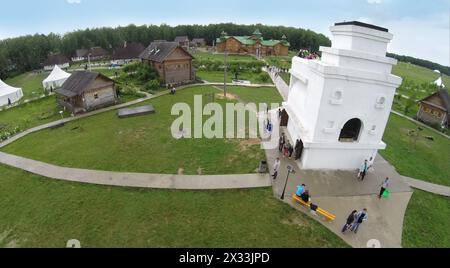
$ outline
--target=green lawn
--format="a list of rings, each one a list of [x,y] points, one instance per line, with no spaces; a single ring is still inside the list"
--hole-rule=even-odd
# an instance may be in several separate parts
[[[286,73],[284,72],[282,73],[281,74],[281,78],[285,81],[287,85],[290,85],[291,74],[290,73]]]
[[[62,110],[57,108],[56,100],[56,96],[50,96],[45,98],[41,99],[28,103],[0,112],[0,125],[7,125],[11,127],[18,127],[23,130],[54,121],[62,118],[58,111]]]
[[[156,108],[157,113],[152,115],[119,120],[115,110],[92,117],[69,123],[65,127],[54,130],[46,130],[32,134],[3,149],[4,151],[63,166],[104,170],[176,174],[180,168],[184,169],[185,174],[197,174],[197,169],[202,168],[204,174],[222,174],[251,173],[255,171],[261,160],[265,159],[264,151],[260,147],[244,140],[202,139],[189,139],[177,140],[172,137],[170,129],[172,122],[179,116],[171,116],[171,109],[173,104],[183,102],[193,105],[193,94],[203,94],[209,92],[218,93],[219,91],[211,87],[197,87],[178,92],[176,96],[166,96],[146,102]],[[223,106],[226,101],[219,101]]]
[[[402,62],[399,62],[397,66],[394,66],[393,71],[394,74],[399,76],[403,78],[414,82],[418,84],[427,83],[431,83],[435,81],[439,78],[439,74],[434,72],[434,71],[426,68],[415,65]],[[443,76],[444,84],[450,87],[450,77],[446,75]]]
[[[263,72],[257,74],[249,72],[243,72],[238,75],[238,79],[241,80],[245,80],[249,81],[254,84],[272,84],[272,80],[270,78],[267,73]],[[197,77],[198,77],[209,82],[223,83],[224,81],[224,72],[222,71],[207,71],[201,70],[197,71]],[[227,82],[230,84],[235,77],[231,72],[227,72]]]
[[[196,60],[209,60],[220,61],[224,62],[225,58],[224,54],[218,54],[207,52],[195,51],[197,52],[192,52],[192,54]],[[227,60],[227,61],[231,62],[232,61],[241,61],[245,62],[258,61],[255,56],[247,55],[228,55]]]
[[[42,85],[42,81],[50,74],[48,73],[43,73],[37,74],[32,72],[28,72],[6,80],[5,83],[6,83],[12,86],[22,88],[24,96],[23,100],[29,99],[33,98],[38,97],[44,94],[44,90]]]
[[[392,164],[393,164],[402,175],[443,185],[450,186],[450,140],[427,129],[424,129],[416,143],[413,137],[408,136],[409,130],[417,130],[418,126],[411,122],[396,115],[391,115],[387,129],[384,136],[384,140],[388,146],[385,151],[380,151],[381,155],[387,159]],[[434,137],[434,141],[430,141],[426,137]]]
[[[281,105],[283,100],[279,93],[277,89],[273,87],[252,88],[246,87],[242,87],[232,86],[227,88],[228,92],[237,96],[244,102],[247,103],[263,104],[268,103],[268,104],[277,103]]]
[[[448,225],[450,221],[450,198],[443,197],[417,190],[416,190],[409,205],[406,215],[403,233],[403,246],[407,248],[450,248],[450,229]]]
[[[213,191],[182,191],[138,189],[107,187],[55,181],[47,179],[4,166],[0,166],[0,232],[0,247],[40,247],[63,248],[69,239],[79,239],[83,247],[187,247],[191,248],[216,247],[226,248],[255,247],[316,247],[320,248],[335,247],[348,247],[345,243],[319,223],[273,198],[272,189]]]

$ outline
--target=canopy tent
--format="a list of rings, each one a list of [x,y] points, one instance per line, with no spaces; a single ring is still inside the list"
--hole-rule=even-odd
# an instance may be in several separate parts
[[[435,81],[434,84],[438,86],[438,87],[445,88],[445,84],[443,82],[442,77],[441,77]]]
[[[45,90],[48,90],[60,88],[64,83],[64,82],[72,75],[64,71],[57,65],[56,64],[52,71],[50,74],[42,83]]]
[[[0,81],[0,107],[3,106],[7,105],[12,104],[19,101],[23,96],[23,92],[21,88],[18,88],[12,87],[8,85],[1,80]]]

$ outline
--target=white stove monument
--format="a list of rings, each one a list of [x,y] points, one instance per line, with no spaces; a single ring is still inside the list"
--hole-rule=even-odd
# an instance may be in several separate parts
[[[358,169],[365,159],[375,158],[378,151],[386,148],[386,144],[382,140],[390,114],[396,90],[403,80],[391,74],[392,67],[397,64],[396,60],[386,57],[387,47],[393,36],[387,29],[359,22],[343,22],[331,27],[332,36],[332,47],[321,47],[322,56],[321,60],[309,60],[298,57],[293,57],[289,97],[287,102],[283,104],[285,111],[283,121],[295,143],[298,139],[303,147],[303,151],[299,161],[304,169],[317,169],[352,170]]]

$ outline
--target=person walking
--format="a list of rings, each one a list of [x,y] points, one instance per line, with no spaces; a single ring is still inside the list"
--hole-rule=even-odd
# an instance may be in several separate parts
[[[368,220],[368,213],[366,208],[356,214],[355,221],[352,226],[351,229],[356,235],[359,229],[360,225]]]
[[[348,217],[346,223],[343,228],[341,232],[344,233],[348,231],[352,226],[352,225],[355,221],[356,216],[357,212],[357,210],[354,210]]]
[[[386,178],[384,182],[381,184],[380,195],[379,193],[379,198],[380,200],[383,196],[385,192],[389,187],[390,185],[389,180],[391,179],[387,178]]]
[[[281,163],[280,158],[277,158],[273,167],[273,171],[274,171],[272,178],[273,176],[273,180],[276,180],[278,176],[279,171],[281,166]]]
[[[364,180],[369,168],[368,160],[365,160],[361,167],[360,168],[359,172],[358,177],[361,181],[365,181]]]
[[[282,153],[285,143],[285,135],[283,132],[279,140],[279,152]]]
[[[289,145],[289,159],[291,159],[294,152],[294,148],[290,143]]]

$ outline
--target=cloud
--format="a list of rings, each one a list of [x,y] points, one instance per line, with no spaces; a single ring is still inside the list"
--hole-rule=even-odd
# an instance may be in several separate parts
[[[66,0],[68,4],[81,4],[82,0]]]
[[[367,3],[370,4],[381,4],[382,2],[382,0],[367,0]]]

